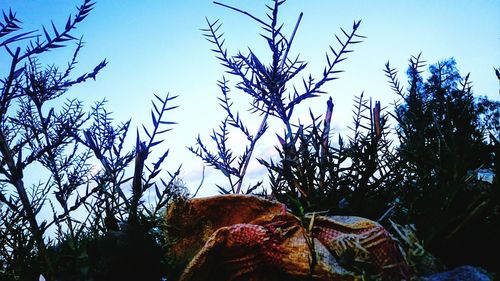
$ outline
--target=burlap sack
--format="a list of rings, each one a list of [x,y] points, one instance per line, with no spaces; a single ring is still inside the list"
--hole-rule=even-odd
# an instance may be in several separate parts
[[[339,264],[339,260],[348,256],[354,262],[372,265],[386,279],[400,280],[408,277],[408,269],[396,243],[382,226],[375,222],[360,217],[330,217],[314,216],[302,220],[287,212],[284,205],[254,196],[234,195],[225,195],[184,201],[171,206],[167,213],[168,237],[174,241],[169,254],[188,263],[179,279],[184,281],[227,280],[269,281],[274,280],[356,280],[357,276],[346,267]]]

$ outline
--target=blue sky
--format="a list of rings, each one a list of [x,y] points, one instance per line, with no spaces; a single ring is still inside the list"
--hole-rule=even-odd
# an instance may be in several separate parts
[[[183,162],[183,177],[188,186],[194,188],[200,179],[203,163],[187,151],[186,146],[194,145],[198,134],[208,142],[211,130],[218,125],[224,114],[218,106],[219,91],[216,83],[225,73],[210,50],[212,46],[203,37],[199,29],[206,27],[205,17],[211,20],[220,19],[223,24],[228,52],[234,54],[239,50],[246,51],[249,46],[265,59],[269,57],[265,43],[258,34],[262,30],[249,18],[204,0],[152,0],[134,1],[100,0],[89,16],[73,33],[76,37],[83,35],[86,45],[81,53],[75,75],[92,68],[105,57],[110,63],[94,81],[78,86],[69,92],[70,97],[78,97],[90,106],[92,102],[105,98],[117,121],[133,120],[132,131],[142,123],[150,124],[150,102],[154,93],[163,96],[169,93],[180,97],[174,102],[181,107],[171,112],[168,119],[179,123],[167,137],[166,146],[172,150],[165,166],[171,171]],[[320,75],[326,62],[325,53],[331,45],[336,47],[334,34],[341,34],[340,26],[349,31],[354,20],[362,20],[359,33],[368,37],[339,67],[345,70],[340,79],[325,86],[326,95],[303,103],[294,117],[303,119],[309,108],[318,115],[324,113],[326,99],[331,96],[335,104],[333,119],[335,132],[344,134],[351,117],[352,98],[364,91],[366,96],[382,101],[383,106],[389,106],[397,98],[390,89],[382,70],[386,62],[399,69],[401,81],[406,81],[405,74],[409,57],[422,52],[422,58],[431,63],[454,56],[462,75],[470,72],[476,94],[499,100],[499,86],[492,68],[500,65],[500,0],[377,1],[289,0],[280,8],[281,21],[285,23],[285,32],[290,32],[300,12],[305,13],[295,39],[292,55],[300,54],[309,64],[302,75]],[[0,8],[14,10],[27,30],[39,29],[53,20],[56,26],[63,26],[69,14],[75,14],[75,7],[83,1],[69,0],[0,0]],[[227,0],[221,2],[244,9],[264,19],[268,0]],[[282,132],[279,123],[273,123],[268,136],[255,154],[261,157],[271,155],[275,141],[273,132]],[[41,58],[45,61],[63,65],[71,58],[72,48],[54,51]],[[255,118],[245,114],[250,101],[234,89],[233,98],[251,127],[259,125],[249,121]],[[214,183],[223,184],[213,171],[207,170],[203,194],[212,194]],[[235,135],[232,141],[237,151],[242,138]],[[252,170],[255,176],[262,175],[262,169],[255,165]],[[135,137],[130,137],[131,146]],[[230,81],[236,79],[226,75]]]

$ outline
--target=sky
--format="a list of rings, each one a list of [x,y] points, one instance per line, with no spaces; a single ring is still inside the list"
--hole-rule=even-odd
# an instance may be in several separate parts
[[[212,128],[217,128],[224,115],[216,99],[221,95],[216,82],[224,76],[232,82],[237,79],[228,75],[210,50],[213,46],[205,40],[200,29],[207,27],[206,18],[212,21],[220,19],[229,54],[248,51],[248,46],[265,60],[271,58],[266,43],[260,36],[262,29],[250,18],[205,0],[148,0],[138,1],[100,0],[87,18],[71,33],[76,37],[82,36],[86,43],[80,54],[74,76],[91,69],[105,58],[109,63],[96,79],[73,88],[68,94],[68,98],[79,98],[89,105],[104,98],[108,99],[107,108],[113,112],[117,123],[132,119],[131,133],[142,124],[151,125],[150,113],[152,96],[179,95],[172,103],[180,107],[168,113],[167,120],[179,123],[165,136],[166,142],[159,150],[170,148],[170,155],[165,164],[165,170],[173,171],[182,163],[181,176],[188,187],[194,190],[200,181],[204,163],[185,148],[194,145],[198,134],[209,145]],[[326,62],[325,53],[331,46],[338,49],[334,35],[341,35],[340,26],[349,32],[355,20],[362,20],[358,33],[367,37],[338,68],[345,70],[340,79],[325,85],[326,94],[301,104],[293,117],[307,123],[309,108],[317,115],[324,113],[327,99],[331,96],[334,102],[333,121],[335,134],[348,134],[353,98],[363,92],[365,96],[378,100],[391,111],[391,104],[398,98],[391,90],[383,71],[386,61],[399,70],[399,79],[404,83],[409,58],[420,53],[425,61],[433,63],[453,56],[462,75],[470,72],[475,94],[499,100],[499,84],[492,68],[500,66],[500,0],[438,0],[403,1],[387,0],[377,1],[289,0],[280,8],[280,20],[284,24],[284,33],[290,34],[300,13],[304,14],[291,51],[292,57],[298,54],[310,64],[301,74],[319,77]],[[69,15],[74,15],[81,0],[0,0],[0,9],[15,11],[26,30],[41,30],[42,25],[50,26],[52,20],[56,26],[63,27]],[[279,122],[272,121],[270,130],[256,150],[255,157],[269,158],[274,154],[275,134],[284,130]],[[272,2],[261,0],[221,0],[221,2],[247,11],[265,20],[266,5]],[[232,90],[232,99],[251,129],[257,129],[256,117],[248,113],[250,100],[240,92]],[[39,58],[45,62],[63,66],[71,57],[74,48],[72,43],[66,48],[53,51]],[[226,184],[217,172],[207,168],[201,195],[216,194],[215,184]],[[265,176],[263,167],[254,162],[250,167],[250,183]],[[243,137],[233,134],[229,141],[236,151],[243,149]],[[5,73],[6,58],[0,56],[1,74]],[[129,140],[131,148],[135,139],[133,135]]]

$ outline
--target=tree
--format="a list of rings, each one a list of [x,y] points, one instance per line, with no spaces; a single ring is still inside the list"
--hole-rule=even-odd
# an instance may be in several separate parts
[[[402,101],[396,105],[395,116],[398,123],[397,132],[400,143],[399,150],[404,178],[401,188],[399,219],[407,223],[415,223],[417,230],[429,249],[451,263],[479,259],[485,256],[473,251],[474,247],[484,250],[485,244],[481,244],[481,237],[489,241],[496,240],[488,238],[499,233],[498,223],[492,221],[498,201],[494,194],[496,187],[477,180],[474,175],[478,169],[491,169],[495,175],[494,154],[496,143],[487,143],[483,129],[488,127],[481,123],[481,115],[491,111],[482,109],[474,98],[468,74],[462,78],[459,73],[454,59],[445,60],[429,66],[429,77],[425,80],[422,75],[424,63],[419,56],[410,58],[410,65],[407,73],[409,85],[405,92],[396,77],[396,71],[387,64],[385,70],[393,89]]]

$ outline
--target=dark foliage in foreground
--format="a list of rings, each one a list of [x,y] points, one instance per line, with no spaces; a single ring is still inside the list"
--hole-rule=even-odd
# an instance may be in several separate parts
[[[334,36],[338,44],[327,52],[325,68],[318,78],[300,76],[308,63],[291,56],[291,46],[302,17],[301,13],[290,36],[283,34],[278,12],[285,1],[274,0],[269,7],[268,22],[242,10],[220,3],[216,4],[236,11],[256,21],[264,30],[263,37],[270,51],[270,61],[266,63],[250,49],[247,54],[228,55],[218,21],[208,21],[203,31],[229,76],[237,78],[235,88],[253,99],[249,113],[260,118],[260,125],[253,133],[246,125],[243,114],[234,111],[229,81],[223,77],[219,83],[221,94],[219,101],[227,115],[211,136],[216,148],[213,153],[200,136],[189,150],[227,177],[227,183],[219,186],[221,193],[254,193],[263,186],[263,193],[284,203],[300,218],[309,212],[343,215],[358,215],[380,221],[388,227],[392,225],[408,254],[409,261],[417,274],[431,256],[423,247],[450,265],[470,263],[495,270],[494,263],[483,250],[500,251],[497,238],[500,234],[500,195],[497,176],[500,104],[495,101],[473,97],[468,74],[464,79],[460,76],[452,59],[431,66],[429,79],[422,78],[423,64],[419,57],[412,57],[408,73],[409,84],[406,90],[397,80],[396,71],[387,64],[386,70],[391,86],[400,99],[393,114],[362,94],[355,98],[349,136],[332,137],[331,119],[334,114],[333,100],[329,99],[323,117],[310,112],[310,124],[294,124],[294,109],[308,99],[324,95],[322,85],[339,77],[338,66],[364,37],[358,34],[360,21],[354,22],[351,30],[341,29],[341,36]],[[83,43],[70,34],[88,15],[95,4],[84,0],[74,17],[70,16],[63,27],[42,28],[43,33],[23,31],[15,14],[5,12],[0,23],[0,45],[11,60],[11,66],[1,72],[0,126],[0,280],[38,280],[40,273],[48,280],[155,280],[172,275],[172,261],[164,259],[169,242],[162,228],[162,215],[169,202],[186,194],[177,178],[180,168],[165,178],[160,177],[168,149],[151,162],[152,149],[158,149],[174,123],[166,120],[174,96],[153,97],[150,126],[145,125],[137,132],[135,148],[128,150],[125,145],[131,121],[115,125],[103,101],[95,103],[89,110],[78,100],[64,100],[67,89],[94,78],[107,65],[104,59],[93,70],[74,77],[72,73]],[[282,124],[283,133],[277,133],[277,159],[254,159],[255,146],[269,130],[267,121],[273,117]],[[75,51],[66,68],[40,64],[39,57],[76,41]],[[250,163],[257,161],[269,170],[269,184],[248,182],[247,171]],[[242,133],[247,141],[239,156],[226,144],[232,133]],[[34,169],[43,171],[38,183],[28,183],[24,177]],[[395,145],[389,122],[391,115],[397,121],[396,132],[400,145]],[[477,176],[493,174],[491,182]],[[296,88],[291,81],[302,82]]]
[[[430,75],[425,81],[422,75],[424,65],[419,56],[411,58],[408,73],[409,85],[407,90],[403,90],[395,76],[395,70],[386,65],[386,72],[393,89],[402,101],[396,108],[395,117],[398,122],[397,132],[400,142],[398,150],[401,161],[400,171],[404,176],[397,208],[398,212],[397,220],[403,223],[414,223],[420,236],[426,243],[426,248],[452,264],[476,263],[493,269],[496,261],[491,257],[484,254],[485,249],[500,250],[500,244],[496,238],[500,233],[500,202],[496,172],[498,165],[498,120],[493,117],[500,115],[500,103],[483,98],[475,99],[472,94],[471,83],[468,75],[461,77],[452,58],[429,66]],[[491,180],[485,179],[484,176],[491,176]]]
[[[41,273],[48,280],[110,280],[115,277],[136,274],[156,280],[165,273],[161,258],[163,237],[159,230],[161,213],[169,201],[182,192],[177,183],[178,170],[166,180],[160,179],[161,166],[168,155],[168,149],[153,163],[147,161],[151,150],[163,141],[162,137],[173,123],[165,120],[167,112],[175,108],[171,103],[175,97],[154,97],[152,113],[152,126],[143,126],[145,138],[140,138],[138,131],[135,149],[128,151],[124,146],[130,122],[114,125],[110,114],[105,108],[105,101],[98,102],[88,111],[78,99],[63,100],[69,88],[95,78],[107,63],[104,59],[91,71],[73,78],[72,74],[83,42],[72,35],[73,31],[89,14],[95,4],[85,0],[74,16],[70,16],[62,29],[53,25],[49,28],[43,27],[43,33],[23,32],[16,14],[4,12],[0,27],[0,45],[11,60],[10,68],[2,70],[0,105],[0,218],[0,280],[38,280]],[[76,48],[67,66],[63,68],[53,65],[41,65],[40,57],[76,41]],[[35,173],[40,176],[38,183],[28,183],[25,175]],[[148,267],[147,271],[137,270]]]

